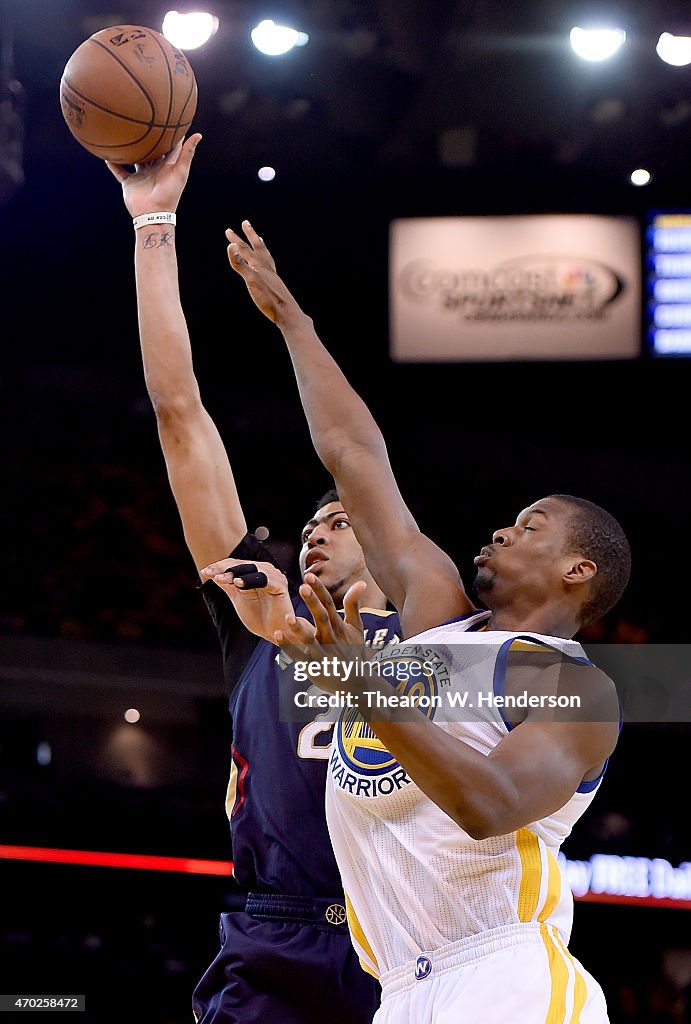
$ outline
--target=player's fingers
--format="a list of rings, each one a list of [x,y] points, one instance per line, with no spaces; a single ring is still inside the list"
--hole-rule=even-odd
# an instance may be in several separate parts
[[[313,618],[316,628],[316,637],[319,642],[332,645],[338,642],[337,628],[330,620],[329,613],[317,596],[311,586],[304,584],[298,589]]]
[[[231,228],[226,228],[225,233],[229,241],[234,241],[238,243],[243,246],[247,246],[247,241],[238,232]]]
[[[243,253],[243,245],[246,252],[249,252],[248,246],[240,244],[236,241],[232,241],[227,248],[228,258],[232,268],[242,275],[246,271],[251,269],[248,261]]]
[[[236,244],[239,249],[245,251],[249,254],[252,254],[252,249],[246,238],[231,228],[227,228],[225,232],[228,241]]]
[[[274,642],[284,650],[286,651],[292,661],[299,660],[302,655],[301,649],[296,645],[290,642],[285,633],[281,630],[275,630],[273,636]]]
[[[120,183],[122,183],[128,178],[130,174],[124,166],[108,161],[104,161],[107,168]]]
[[[266,587],[268,583],[268,578],[266,573],[258,568],[255,563],[239,563],[222,567],[211,577],[218,583],[233,583],[240,589],[248,590]]]
[[[178,143],[169,156],[171,164],[175,164],[186,174],[188,174],[198,144],[202,138],[201,133],[195,133],[183,142]]]
[[[212,563],[205,567],[199,570],[201,576],[207,579],[211,579],[215,576],[220,574],[226,571],[227,566],[220,562]]]
[[[309,572],[305,574],[304,581],[313,591],[318,602],[323,612],[327,614],[329,623],[333,630],[337,630],[341,624],[341,620],[332,597],[330,593],[318,577],[314,574]],[[312,609],[309,604],[310,612]]]
[[[315,625],[302,617],[298,617],[293,613],[287,613],[284,618],[284,626],[279,630],[275,631],[274,637],[281,646],[292,645],[300,651],[300,656],[304,657],[317,645]],[[280,640],[275,638],[280,635]]]
[[[304,645],[313,645],[317,643],[317,629],[313,623],[301,616],[297,616],[293,613],[287,613],[284,618],[284,624],[282,630],[287,639],[291,642]]]
[[[259,589],[266,587],[268,583],[268,579],[265,573],[261,571],[245,575],[239,578],[237,577],[237,573],[234,573],[234,582],[239,588],[244,590]]]
[[[255,230],[248,219],[243,219],[242,226],[243,231],[253,247],[261,245],[265,247],[262,239]]]
[[[242,221],[242,228],[254,251],[262,256],[264,262],[268,264],[271,268],[275,270],[275,262],[270,252],[263,239],[255,230],[252,226],[248,219]]]
[[[183,140],[181,140],[161,159],[161,163],[164,163],[168,166],[177,166],[181,167],[184,166],[178,162],[183,148]]]
[[[222,571],[233,574],[234,576],[243,578],[258,572],[258,566],[254,563],[240,563],[227,565]]]
[[[308,648],[304,645],[298,643],[289,639],[282,630],[275,630],[273,637],[275,644],[280,647],[288,656],[291,663],[305,659],[308,655]],[[288,663],[285,667],[290,670],[292,664]]]
[[[301,616],[293,616],[293,627],[296,636],[300,638],[304,644],[317,645],[316,629],[313,623]]]
[[[245,235],[252,247],[255,250],[260,248],[266,250],[266,246],[262,239],[255,230],[248,219],[244,219],[242,222],[242,228]]]
[[[159,167],[168,162],[171,153],[169,152],[149,161],[134,164],[135,172],[140,175],[155,170]]]
[[[205,579],[213,579],[220,575],[231,574],[231,578],[223,582],[232,582],[232,574],[238,567],[241,571],[241,575],[243,570],[249,573],[258,571],[257,565],[253,563],[244,563],[238,562],[235,567],[227,558],[223,560],[213,563],[199,570],[201,576]]]
[[[324,606],[317,596],[313,588],[310,584],[305,583],[299,587],[299,593],[312,614],[320,639],[327,637],[332,627],[329,616],[328,611]]]
[[[234,246],[235,250],[249,254],[251,253],[251,249],[245,240],[229,227],[225,232],[226,237],[230,245]]]
[[[246,256],[249,252],[248,247],[241,244],[236,241],[232,241],[228,247],[228,253],[232,260],[240,265],[243,265],[248,263]]]
[[[343,603],[345,622],[361,631],[363,630],[363,626],[360,609],[367,586],[366,581],[357,581],[348,590],[345,595]]]
[[[172,149],[150,161],[144,164],[145,167],[153,167],[164,164],[168,164],[176,162],[184,145],[184,138],[178,141],[173,147]]]

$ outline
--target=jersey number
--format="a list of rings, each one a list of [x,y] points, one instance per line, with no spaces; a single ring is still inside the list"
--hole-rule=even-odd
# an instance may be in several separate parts
[[[297,755],[302,759],[320,760],[329,758],[330,748],[334,723],[316,720],[305,725],[298,736],[297,749]]]

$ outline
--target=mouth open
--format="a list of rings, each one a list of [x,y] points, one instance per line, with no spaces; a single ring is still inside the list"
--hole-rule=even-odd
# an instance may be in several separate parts
[[[307,570],[314,572],[326,563],[329,557],[322,553],[310,552],[306,558],[305,565]]]
[[[493,551],[487,547],[483,547],[478,555],[473,560],[475,565],[483,565],[491,558]]]

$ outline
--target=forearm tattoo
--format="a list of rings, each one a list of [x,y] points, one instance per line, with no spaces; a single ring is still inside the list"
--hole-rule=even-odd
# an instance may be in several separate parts
[[[174,233],[168,229],[161,229],[159,230],[153,230],[143,235],[142,244],[143,248],[148,249],[174,245]]]

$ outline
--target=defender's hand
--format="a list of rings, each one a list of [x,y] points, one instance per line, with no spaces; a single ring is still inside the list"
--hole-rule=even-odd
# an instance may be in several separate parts
[[[352,667],[359,660],[369,660],[371,653],[364,645],[360,607],[366,587],[365,581],[358,581],[350,587],[344,598],[344,618],[340,616],[330,594],[318,577],[308,572],[299,592],[314,619],[314,624],[292,612],[286,615],[284,625],[274,633],[274,640],[294,661],[307,659],[316,663],[328,660],[333,667],[333,659],[341,659],[344,664]],[[346,686],[356,693],[358,688],[359,675],[350,671],[341,673],[332,670],[327,676],[312,676],[312,681],[323,690],[337,692]]]
[[[275,262],[263,240],[252,227],[248,220],[244,220],[241,225],[249,243],[229,228],[225,231],[229,244],[227,250],[230,265],[243,279],[254,302],[264,315],[274,323],[279,324],[289,315],[304,316],[295,299],[277,273]]]
[[[251,632],[273,643],[275,631],[284,623],[286,615],[293,612],[287,580],[284,574],[273,564],[266,562],[247,562],[240,559],[227,558],[206,567],[199,572],[203,580],[211,580],[227,594],[242,622]]]

